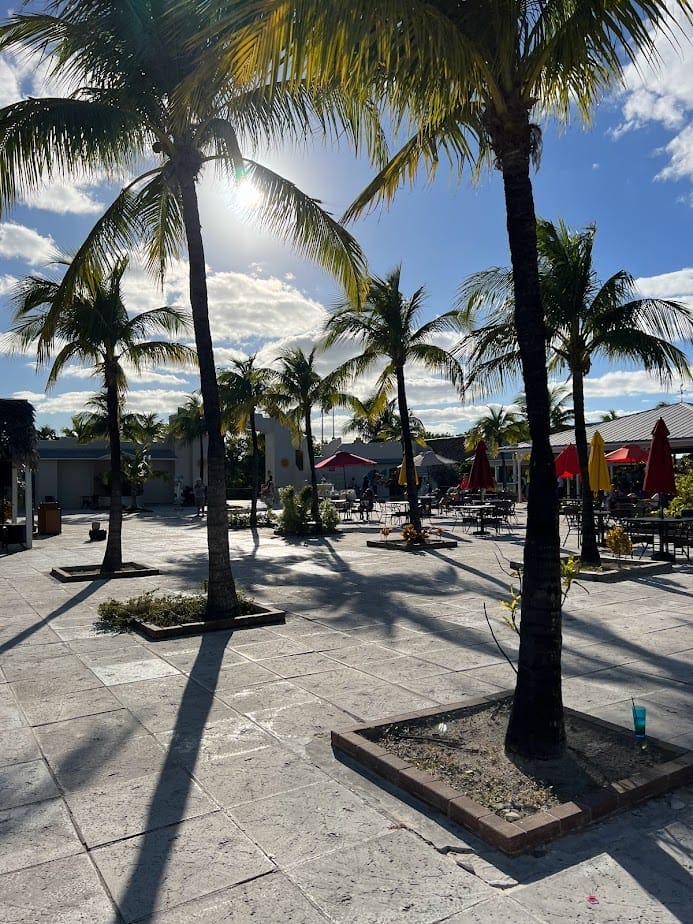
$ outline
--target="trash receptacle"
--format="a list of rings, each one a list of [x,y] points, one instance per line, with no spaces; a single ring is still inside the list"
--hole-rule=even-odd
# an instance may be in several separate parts
[[[45,502],[38,505],[38,533],[41,535],[57,535],[61,533],[61,508],[57,502]]]

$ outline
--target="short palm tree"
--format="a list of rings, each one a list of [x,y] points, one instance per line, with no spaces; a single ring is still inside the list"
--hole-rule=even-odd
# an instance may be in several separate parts
[[[580,232],[571,232],[564,223],[538,222],[541,287],[545,313],[548,346],[547,359],[549,372],[566,372],[571,375],[575,437],[582,478],[582,561],[600,565],[588,471],[589,452],[586,434],[584,384],[594,358],[601,355],[609,360],[643,365],[646,370],[657,375],[663,384],[670,384],[673,374],[687,380],[692,379],[686,354],[671,341],[693,343],[693,313],[685,304],[665,299],[638,297],[634,278],[622,269],[603,282],[598,279],[593,263],[594,225]],[[461,320],[471,332],[467,342],[470,358],[469,379],[493,390],[508,378],[520,376],[521,362],[515,330],[512,275],[509,269],[491,269],[472,276],[461,288],[460,296],[465,307]]]
[[[363,349],[360,354],[342,364],[334,374],[340,381],[356,378],[380,363],[385,365],[377,378],[376,392],[384,407],[391,392],[395,390],[401,426],[410,521],[418,533],[422,530],[418,504],[414,458],[405,380],[405,365],[418,364],[436,373],[442,374],[460,390],[462,385],[462,368],[450,352],[429,342],[438,333],[457,329],[456,312],[447,312],[419,326],[425,298],[424,288],[419,288],[407,299],[400,290],[400,270],[399,266],[385,278],[372,277],[364,304],[359,307],[344,303],[328,320],[325,329],[325,346],[354,341]]]
[[[122,568],[121,406],[127,383],[124,364],[131,365],[137,372],[148,364],[173,363],[195,363],[194,351],[170,340],[147,340],[152,334],[178,335],[185,330],[186,316],[178,309],[162,307],[129,317],[121,296],[121,281],[128,262],[122,258],[111,274],[106,276],[96,269],[76,282],[72,299],[66,305],[58,294],[62,283],[35,276],[29,277],[20,283],[15,298],[17,306],[10,334],[13,344],[22,349],[38,342],[38,365],[46,365],[53,356],[46,386],[52,387],[68,363],[75,361],[94,367],[94,375],[103,379],[110,458],[110,482],[111,490],[108,538],[100,572],[113,572]],[[60,298],[61,312],[48,322],[56,297]]]
[[[240,433],[250,430],[251,438],[251,476],[252,480],[250,525],[254,528],[257,524],[257,502],[259,490],[259,457],[258,434],[256,423],[256,411],[267,406],[270,393],[276,382],[276,372],[272,369],[255,366],[256,355],[251,355],[246,359],[233,361],[229,369],[221,371],[218,376],[223,420],[228,427]]]
[[[466,433],[465,446],[467,450],[474,450],[479,440],[484,440],[491,455],[495,456],[500,446],[509,443],[516,443],[528,437],[528,430],[526,422],[521,415],[507,409],[501,405],[497,408],[489,407],[488,414],[479,419],[475,425]]]
[[[549,384],[550,427],[551,432],[555,433],[574,426],[574,409],[566,403],[571,394],[571,389],[563,385]],[[515,402],[526,419],[527,411],[526,396],[522,393],[516,397]]]
[[[327,409],[342,400],[331,379],[319,375],[315,363],[316,347],[307,356],[300,347],[284,349],[279,356],[279,366],[269,400],[270,413],[292,429],[296,444],[304,436],[306,441],[312,490],[311,515],[319,531],[322,527],[315,463],[315,455],[311,417],[314,408]]]
[[[199,478],[204,482],[205,476],[204,439],[207,432],[206,421],[201,396],[197,393],[192,393],[187,399],[184,405],[177,410],[171,417],[168,424],[168,431],[171,436],[186,445],[191,445],[197,442],[199,454]]]
[[[402,441],[402,425],[400,417],[396,410],[397,398],[390,400],[383,408],[381,398],[377,395],[372,395],[362,401],[353,398],[354,413],[347,421],[344,428],[345,432],[354,432],[366,442]],[[409,419],[409,427],[412,439],[424,447],[426,431],[422,420],[410,412]]]
[[[261,193],[261,205],[253,212],[259,221],[330,271],[356,297],[363,272],[363,259],[354,238],[312,199],[283,178],[246,155],[261,145],[304,138],[310,130],[344,131],[343,137],[378,147],[378,128],[372,109],[346,105],[335,88],[316,91],[305,80],[291,90],[279,76],[268,79],[268,61],[250,63],[247,53],[270,42],[274,20],[254,3],[211,3],[206,0],[140,0],[136,3],[104,3],[99,0],[48,0],[45,12],[14,14],[0,29],[0,51],[16,48],[49,54],[52,74],[67,90],[65,97],[29,98],[0,109],[0,208],[8,207],[45,182],[72,172],[97,176],[145,169],[127,184],[90,231],[59,288],[45,323],[46,337],[56,328],[59,311],[70,302],[79,275],[98,265],[112,265],[115,251],[126,252],[142,239],[150,268],[162,277],[171,259],[187,248],[190,299],[208,438],[208,507],[207,526],[209,561],[207,618],[234,616],[239,606],[230,566],[225,485],[225,452],[209,315],[205,258],[196,187],[206,167],[212,166],[232,184],[250,181]]]

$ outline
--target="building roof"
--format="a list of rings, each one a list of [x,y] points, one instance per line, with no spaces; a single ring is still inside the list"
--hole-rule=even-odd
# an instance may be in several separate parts
[[[39,458],[43,461],[67,460],[72,461],[108,461],[110,457],[109,452],[108,442],[103,440],[95,440],[88,443],[79,443],[74,437],[66,437],[55,440],[39,440],[38,449]],[[177,457],[173,449],[166,444],[154,443],[150,450],[151,462],[175,461]],[[132,451],[132,444],[125,441],[122,445],[122,451],[125,455]]]
[[[28,401],[15,399],[0,399],[0,459],[9,460],[16,464],[25,464],[32,468],[36,468],[37,460],[37,441],[34,423],[34,408]]]
[[[685,403],[676,403],[623,416],[613,420],[591,424],[586,427],[588,442],[597,429],[605,442],[605,453],[629,443],[635,443],[646,449],[649,448],[653,429],[659,417],[663,419],[669,431],[669,441],[674,452],[681,453],[693,452],[693,405]],[[551,443],[554,449],[559,450],[569,443],[576,441],[573,428],[551,435]]]

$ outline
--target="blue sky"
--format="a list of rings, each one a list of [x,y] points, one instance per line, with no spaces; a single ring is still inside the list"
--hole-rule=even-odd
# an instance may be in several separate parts
[[[598,226],[593,258],[603,279],[621,268],[630,271],[644,295],[677,298],[693,306],[693,45],[684,43],[679,53],[662,43],[663,68],[627,68],[627,89],[602,102],[588,131],[575,125],[561,132],[544,125],[544,150],[540,169],[533,177],[537,214],[554,221],[561,217],[575,230],[593,222]],[[242,218],[229,191],[209,176],[200,185],[201,210],[209,274],[210,310],[219,368],[235,357],[258,351],[261,363],[270,365],[281,348],[297,344],[309,349],[340,292],[330,277]],[[365,251],[372,273],[382,276],[401,263],[404,294],[424,286],[428,295],[426,311],[432,315],[450,309],[458,286],[470,273],[509,262],[500,174],[489,172],[473,187],[467,174],[459,184],[442,163],[435,182],[402,189],[392,205],[355,222],[350,228]],[[23,274],[45,272],[55,248],[75,248],[115,189],[75,178],[49,188],[0,218],[0,331],[6,331],[12,315],[11,291]],[[258,160],[284,174],[338,216],[370,178],[369,168],[345,150],[326,149],[319,142],[297,151],[249,152]],[[35,405],[37,423],[61,428],[97,388],[87,369],[69,368],[49,394],[45,393],[46,370],[36,371],[32,355],[16,356],[0,345],[0,396],[28,398]],[[597,360],[586,383],[586,402],[590,420],[609,408],[624,413],[650,408],[660,400],[693,400],[693,387],[675,382],[667,393],[641,369],[607,365]],[[457,433],[467,429],[492,406],[509,405],[522,384],[503,393],[462,403],[443,382],[412,366],[407,380],[411,410],[433,431]],[[198,385],[195,373],[163,368],[130,377],[129,409],[168,416]],[[135,266],[124,288],[128,307],[135,312],[166,303],[186,305],[187,269],[183,260],[171,268],[163,293]],[[34,63],[0,57],[0,106],[25,96],[54,93]],[[343,350],[321,360],[325,370],[347,354]],[[339,434],[343,416],[337,411],[334,425]],[[364,395],[370,382],[361,381],[358,386]],[[332,421],[325,425],[325,436],[331,436]]]

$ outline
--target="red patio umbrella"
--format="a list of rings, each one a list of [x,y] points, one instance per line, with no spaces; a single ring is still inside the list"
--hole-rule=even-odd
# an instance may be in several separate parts
[[[636,464],[646,462],[648,458],[648,451],[635,444],[627,444],[611,452],[606,454],[605,458],[608,463],[615,464]]]
[[[566,478],[570,478],[574,476],[580,476],[581,472],[577,451],[575,445],[571,443],[562,450],[555,460],[555,469],[557,477]]]
[[[336,453],[328,457],[315,465],[315,469],[342,469],[344,477],[344,485],[346,490],[346,468],[365,465],[372,465],[376,464],[374,460],[341,450]]]
[[[481,440],[477,443],[468,482],[468,488],[471,490],[493,490],[495,487],[495,482],[487,454],[485,441]]]
[[[672,452],[668,439],[669,431],[663,419],[660,416],[652,432],[652,440],[645,472],[643,487],[644,491],[649,494],[660,493],[660,499],[662,494],[676,494],[676,488]]]

